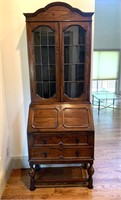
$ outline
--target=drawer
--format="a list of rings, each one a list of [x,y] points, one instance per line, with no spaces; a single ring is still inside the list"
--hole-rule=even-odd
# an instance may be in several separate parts
[[[64,137],[63,138],[63,143],[66,144],[73,144],[76,145],[74,144],[83,145],[88,145],[89,143],[89,134],[85,133],[87,132],[77,133],[73,133],[69,132],[71,133],[65,133]]]
[[[30,148],[29,151],[30,159],[48,160],[60,160],[77,159],[75,160],[80,159],[86,159],[93,158],[93,147],[88,146],[86,147],[78,147],[80,148],[74,147],[59,147],[61,148],[52,147],[50,148],[46,147]]]
[[[57,134],[59,133],[51,134],[43,134],[39,133],[39,134],[34,133],[29,136],[28,137],[29,145],[32,146],[54,145],[61,145],[59,146],[66,145],[76,145],[74,144],[81,145],[92,145],[93,143],[93,135],[90,133],[65,133]]]
[[[34,146],[49,145],[60,145],[58,144],[62,143],[62,139],[63,135],[61,134],[43,134],[39,133],[41,134],[32,134],[32,139],[31,137],[33,145]]]

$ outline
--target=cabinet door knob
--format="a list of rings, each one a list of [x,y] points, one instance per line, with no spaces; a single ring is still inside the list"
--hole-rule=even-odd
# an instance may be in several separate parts
[[[47,144],[47,142],[44,138],[42,141],[43,144]]]
[[[80,139],[78,138],[76,138],[76,143],[79,144],[80,143]]]
[[[48,153],[47,152],[43,152],[43,156],[46,158],[48,155]]]
[[[78,151],[76,151],[76,156],[79,157],[80,156],[80,152]]]

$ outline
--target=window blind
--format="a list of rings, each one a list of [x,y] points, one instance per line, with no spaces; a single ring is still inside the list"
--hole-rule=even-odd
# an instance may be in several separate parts
[[[93,80],[116,80],[118,78],[119,62],[119,51],[94,51],[93,64]]]

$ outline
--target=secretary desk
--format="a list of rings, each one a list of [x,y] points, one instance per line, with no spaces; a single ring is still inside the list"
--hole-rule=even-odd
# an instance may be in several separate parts
[[[28,148],[30,171],[29,170],[30,180],[30,190],[33,190],[37,187],[41,187],[55,185],[59,185],[66,186],[75,184],[80,185],[84,185],[91,189],[93,188],[93,178],[92,178],[94,171],[93,165],[94,157],[94,128],[92,111],[92,107],[90,101],[90,87],[91,65],[91,47],[92,17],[93,13],[86,13],[65,3],[57,2],[50,4],[43,8],[38,9],[35,13],[24,13],[26,20],[29,65],[30,79],[31,101],[29,108],[27,133],[28,143]]]

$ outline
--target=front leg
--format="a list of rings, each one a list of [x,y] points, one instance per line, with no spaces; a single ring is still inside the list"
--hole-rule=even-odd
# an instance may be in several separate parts
[[[30,189],[31,191],[35,190],[35,171],[36,171],[34,167],[33,169],[33,164],[30,164],[30,169],[29,173],[30,179]]]
[[[89,174],[88,182],[88,186],[86,186],[90,189],[93,189],[93,180],[92,176],[94,173],[94,169],[92,165],[94,164],[92,163],[90,163],[90,165],[88,169],[88,176]]]
[[[88,169],[88,163],[84,163],[84,164],[83,168],[86,169]]]

